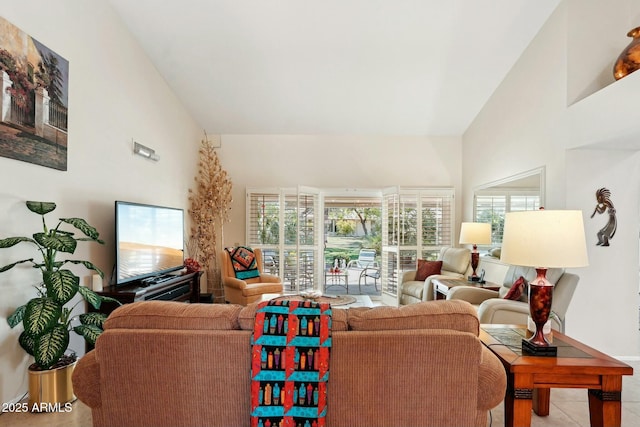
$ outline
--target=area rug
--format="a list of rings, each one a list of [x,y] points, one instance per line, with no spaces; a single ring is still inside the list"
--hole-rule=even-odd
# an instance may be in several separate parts
[[[321,427],[326,426],[327,399],[326,394],[329,371],[329,358],[331,343],[331,305],[324,303],[278,299],[259,303],[257,310],[252,338],[251,427],[258,427]]]

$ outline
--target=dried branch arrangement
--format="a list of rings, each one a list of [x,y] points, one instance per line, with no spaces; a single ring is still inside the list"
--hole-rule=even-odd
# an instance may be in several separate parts
[[[222,227],[224,223],[229,221],[229,215],[232,198],[232,183],[226,171],[222,169],[219,159],[211,142],[207,139],[205,133],[205,138],[201,143],[199,151],[199,175],[195,177],[196,189],[189,189],[190,213],[192,222],[190,237],[190,243],[186,246],[193,251],[190,256],[198,261],[206,273],[207,291],[212,293],[215,302],[224,302],[224,292],[221,282],[220,268],[217,255],[219,242],[218,235],[222,233]]]

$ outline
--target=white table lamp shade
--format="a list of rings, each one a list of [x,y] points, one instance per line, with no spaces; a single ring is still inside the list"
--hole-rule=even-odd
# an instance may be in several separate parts
[[[491,223],[462,222],[461,226],[459,243],[464,244],[487,245],[491,243]]]
[[[583,221],[582,211],[576,210],[538,210],[506,213],[501,252],[501,261],[507,264],[525,266],[551,268],[583,267],[588,265],[588,260]]]

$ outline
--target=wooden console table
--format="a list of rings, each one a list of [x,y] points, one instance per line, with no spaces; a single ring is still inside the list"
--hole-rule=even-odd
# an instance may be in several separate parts
[[[507,376],[507,389],[504,403],[505,419],[505,426],[530,426],[532,408],[538,416],[547,416],[549,412],[550,388],[587,388],[591,426],[621,426],[621,396],[623,375],[633,375],[633,368],[553,329],[552,336],[553,344],[559,348],[557,357],[522,356],[521,341],[526,336],[526,326],[510,325],[482,324],[480,331],[480,338],[484,345],[498,357],[504,365]]]
[[[500,289],[500,284],[489,282],[482,283],[478,282],[471,282],[465,279],[452,279],[434,278],[432,282],[435,300],[442,299],[446,299],[450,288],[461,286],[465,286],[478,287],[496,291]]]

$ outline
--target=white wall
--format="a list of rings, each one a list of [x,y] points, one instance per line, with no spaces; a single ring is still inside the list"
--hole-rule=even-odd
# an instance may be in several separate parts
[[[223,135],[220,153],[221,162],[233,181],[232,221],[224,226],[224,246],[245,242],[245,191],[247,187],[295,187],[299,185],[340,189],[345,188],[380,189],[392,186],[415,186],[454,187],[458,193],[461,183],[460,179],[461,139],[450,137],[363,136],[243,135]],[[462,209],[458,198],[456,209],[458,218]]]
[[[197,152],[202,131],[181,105],[105,1],[60,0],[54,3],[42,0],[16,1],[0,0],[0,8],[3,17],[68,60],[70,69],[69,108],[68,170],[64,172],[6,158],[0,157],[0,237],[30,235],[40,227],[37,217],[24,207],[24,200],[43,200],[56,202],[59,206],[52,217],[75,216],[84,218],[98,229],[107,244],[79,247],[75,255],[79,259],[89,259],[110,275],[114,260],[114,200],[128,200],[186,208],[189,188],[192,184],[197,165]],[[23,304],[33,292],[31,285],[39,282],[39,276],[33,269],[17,268],[0,275],[0,401],[7,402],[22,395],[27,389],[26,370],[30,360],[16,343],[21,327],[10,330],[5,319],[18,306]],[[28,246],[0,250],[0,266],[35,255]],[[161,158],[157,164],[132,154],[132,139],[155,149]],[[89,284],[90,275],[86,270],[78,269],[83,284]],[[82,353],[83,343],[80,339],[73,341],[73,347]]]
[[[605,2],[601,0],[566,0],[570,12],[567,19],[567,54],[568,62],[566,72],[569,77],[567,87],[567,98],[568,104],[572,104],[598,91],[602,88],[615,82],[613,75],[613,65],[618,56],[632,39],[626,36],[628,31],[640,25],[640,0],[609,0]]]
[[[552,209],[583,209],[591,266],[574,270],[581,278],[567,315],[566,332],[592,346],[612,355],[630,357],[639,356],[638,329],[638,189],[637,154],[633,151],[616,151],[618,141],[607,141],[607,135],[620,135],[640,137],[640,123],[631,120],[632,112],[623,116],[624,120],[608,120],[597,114],[601,110],[612,116],[617,116],[610,106],[627,105],[629,101],[616,102],[618,96],[629,97],[629,92],[608,89],[589,94],[593,89],[591,82],[601,79],[602,64],[608,62],[611,67],[622,47],[611,47],[613,37],[579,37],[593,25],[601,31],[598,23],[603,16],[618,17],[621,31],[627,31],[629,14],[636,17],[640,12],[640,3],[634,0],[615,0],[611,2],[587,2],[568,0],[561,4],[485,106],[463,138],[463,196],[464,218],[471,219],[473,190],[475,186],[541,166],[546,166],[546,207]],[[619,215],[619,230],[609,248],[595,247],[595,234],[603,225],[603,218],[589,219],[595,205],[595,191],[601,187],[609,187]],[[612,85],[626,85],[638,83],[638,76],[632,75]],[[601,144],[600,150],[566,150],[595,143]],[[581,60],[578,51],[598,55],[597,59]],[[592,140],[593,132],[583,132],[584,127],[598,129],[599,141]],[[605,43],[609,48],[590,49],[591,43]],[[589,96],[568,108],[578,97]],[[607,99],[601,100],[603,92]]]
[[[597,339],[598,347],[612,354],[634,356],[640,356],[638,349],[638,312],[640,303],[638,295],[638,280],[639,268],[638,239],[640,228],[640,208],[638,196],[640,192],[640,152],[616,150],[575,149],[567,152],[567,206],[583,210],[590,267],[574,271],[580,275],[580,281],[567,314],[567,320],[575,337],[586,342]],[[607,224],[608,213],[591,216],[596,205],[595,190],[606,186],[611,192],[611,200],[615,206],[618,228],[608,247],[597,246],[597,232]]]

